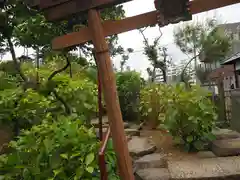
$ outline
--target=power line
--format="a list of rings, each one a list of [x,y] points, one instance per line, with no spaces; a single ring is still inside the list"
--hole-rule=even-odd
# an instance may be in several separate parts
[[[128,51],[124,51],[123,53],[127,53],[131,54],[135,53],[144,52],[144,49],[141,49],[137,50],[132,51],[134,52],[129,53]],[[168,46],[176,43],[168,43],[170,44],[161,45],[158,47],[163,47]]]

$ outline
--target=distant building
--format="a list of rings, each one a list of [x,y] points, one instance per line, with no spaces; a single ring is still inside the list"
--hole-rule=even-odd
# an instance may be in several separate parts
[[[167,69],[167,82],[171,84],[171,83],[175,83],[180,81],[181,80],[181,76],[182,72],[185,67],[187,63],[187,61],[186,60],[182,60],[180,63],[176,64],[171,64]],[[189,64],[185,71],[185,72],[189,77],[190,78],[189,82],[193,84],[197,83],[196,82],[194,66],[193,64]]]

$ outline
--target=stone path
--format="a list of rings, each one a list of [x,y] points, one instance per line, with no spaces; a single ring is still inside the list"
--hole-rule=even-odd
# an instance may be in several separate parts
[[[135,164],[135,168],[139,170],[141,169],[154,168],[165,168],[166,166],[166,162],[165,155],[163,154],[158,153],[154,153],[152,154],[146,155],[136,160],[134,166]]]
[[[167,168],[150,168],[148,169],[144,169],[137,171],[135,176],[135,180],[169,180],[170,178],[169,173]]]
[[[208,179],[212,179],[221,178],[226,180],[228,179],[235,178],[239,178],[240,180],[240,157],[222,157],[218,158],[212,158],[196,160],[186,161],[168,162],[168,167],[171,179],[174,180],[188,180],[197,179],[201,180]]]
[[[215,129],[212,133],[216,136],[216,140],[209,144],[207,151],[198,152],[195,159],[178,161],[168,160],[162,151],[162,153],[156,153],[157,147],[150,138],[140,136],[139,126],[135,125],[134,127],[125,122],[125,131],[127,136],[131,137],[128,142],[128,146],[130,154],[134,159],[133,165],[135,173],[135,179],[138,180],[206,180],[204,179],[211,180],[219,179],[230,180],[240,180],[240,157],[234,155],[240,155],[240,135],[238,132],[227,129]],[[108,126],[107,118],[105,116],[104,121],[104,131],[106,131]],[[218,156],[232,156],[230,157],[216,157]],[[94,123],[97,127],[97,119]]]
[[[226,143],[222,143],[225,147],[236,148],[240,148],[240,134],[234,131],[229,130],[225,129],[214,130],[214,134],[216,135],[216,139],[210,146],[210,150],[198,152],[195,159],[178,161],[168,160],[163,153],[155,153],[154,146],[153,142],[145,137],[133,137],[129,142],[129,149],[131,154],[134,158],[134,164],[135,176],[136,180],[202,180],[222,179],[227,180],[240,180],[240,156],[222,157],[217,157],[218,153],[215,152],[213,144],[217,144],[217,142],[222,141]],[[223,151],[223,147],[217,147]],[[145,151],[151,148],[151,151]],[[228,148],[227,152],[231,152]],[[232,155],[235,153],[229,153]]]
[[[235,156],[240,155],[240,138],[235,138],[237,139],[232,139],[218,140],[214,141],[212,145],[212,150],[214,153],[216,155],[220,157],[229,156]]]
[[[238,133],[238,132],[226,129],[219,129],[219,130],[214,132],[215,136],[216,136],[216,140],[212,142],[211,149],[215,155],[220,156],[218,157],[227,156],[233,156],[240,155],[240,133]]]
[[[240,133],[237,132],[232,130],[226,129],[216,129],[212,131],[214,132],[212,133],[216,136],[216,140],[230,139],[239,138],[240,138]]]
[[[128,147],[130,155],[134,157],[142,157],[142,156],[150,154],[155,152],[157,148],[156,147],[150,139],[146,137],[142,137],[134,136],[129,140],[128,145]]]
[[[140,126],[136,124],[132,124],[130,123],[124,122],[125,133],[128,137],[135,136],[140,136]],[[98,137],[99,135],[99,122],[98,118],[96,118],[91,120],[91,124],[95,127],[95,130]],[[104,116],[102,120],[103,120],[103,133],[106,133],[109,126],[108,120],[107,116]]]

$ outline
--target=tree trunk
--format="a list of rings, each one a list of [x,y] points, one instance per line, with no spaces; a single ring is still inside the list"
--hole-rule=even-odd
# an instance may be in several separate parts
[[[72,64],[70,62],[69,67],[69,75],[71,79],[73,77],[72,68]]]
[[[156,67],[154,65],[154,68],[152,72],[151,82],[154,82],[155,81],[156,71]]]
[[[220,122],[224,124],[226,121],[226,109],[225,98],[224,87],[223,83],[223,79],[221,76],[220,79],[217,80],[218,89],[220,102],[219,109],[220,107],[219,114],[219,120],[222,121]]]
[[[167,81],[167,79],[166,70],[162,70],[163,76],[163,80],[165,84]]]
[[[39,49],[37,46],[36,51],[36,65],[37,69],[36,76],[36,81],[38,85],[39,83],[39,70],[40,66],[39,57]]]
[[[7,40],[9,47],[12,58],[12,59],[14,63],[15,68],[19,74],[21,76],[22,80],[26,82],[27,80],[27,79],[23,73],[22,73],[20,64],[17,59],[16,56],[16,55],[15,51],[14,46],[11,40],[11,37],[7,37]]]

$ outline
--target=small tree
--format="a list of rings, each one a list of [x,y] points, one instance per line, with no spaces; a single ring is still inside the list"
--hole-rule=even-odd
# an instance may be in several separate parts
[[[125,68],[126,63],[129,59],[129,55],[131,52],[132,54],[134,50],[131,48],[127,48],[127,51],[122,53],[122,60],[120,62],[120,71],[123,72],[124,70],[124,66]]]
[[[190,59],[183,70],[183,74],[189,64],[193,61],[195,61],[195,71],[197,68],[197,61],[199,58],[209,61],[207,62],[212,62],[222,60],[227,54],[231,47],[231,39],[222,32],[218,27],[218,23],[215,19],[212,19],[208,20],[204,23],[189,23],[179,27],[175,29],[174,33],[174,37],[175,43],[180,49],[181,51],[187,55]]]
[[[166,47],[159,47],[159,41],[162,35],[162,34],[154,40],[153,44],[151,46],[148,40],[144,34],[145,29],[141,29],[139,30],[142,35],[144,39],[144,54],[147,56],[149,61],[151,62],[152,68],[147,68],[147,72],[148,72],[150,79],[151,77],[151,82],[154,82],[156,78],[160,76],[156,74],[157,69],[160,69],[162,73],[163,77],[163,81],[166,82],[167,80],[166,69],[167,71],[167,64],[169,64],[169,60]]]

